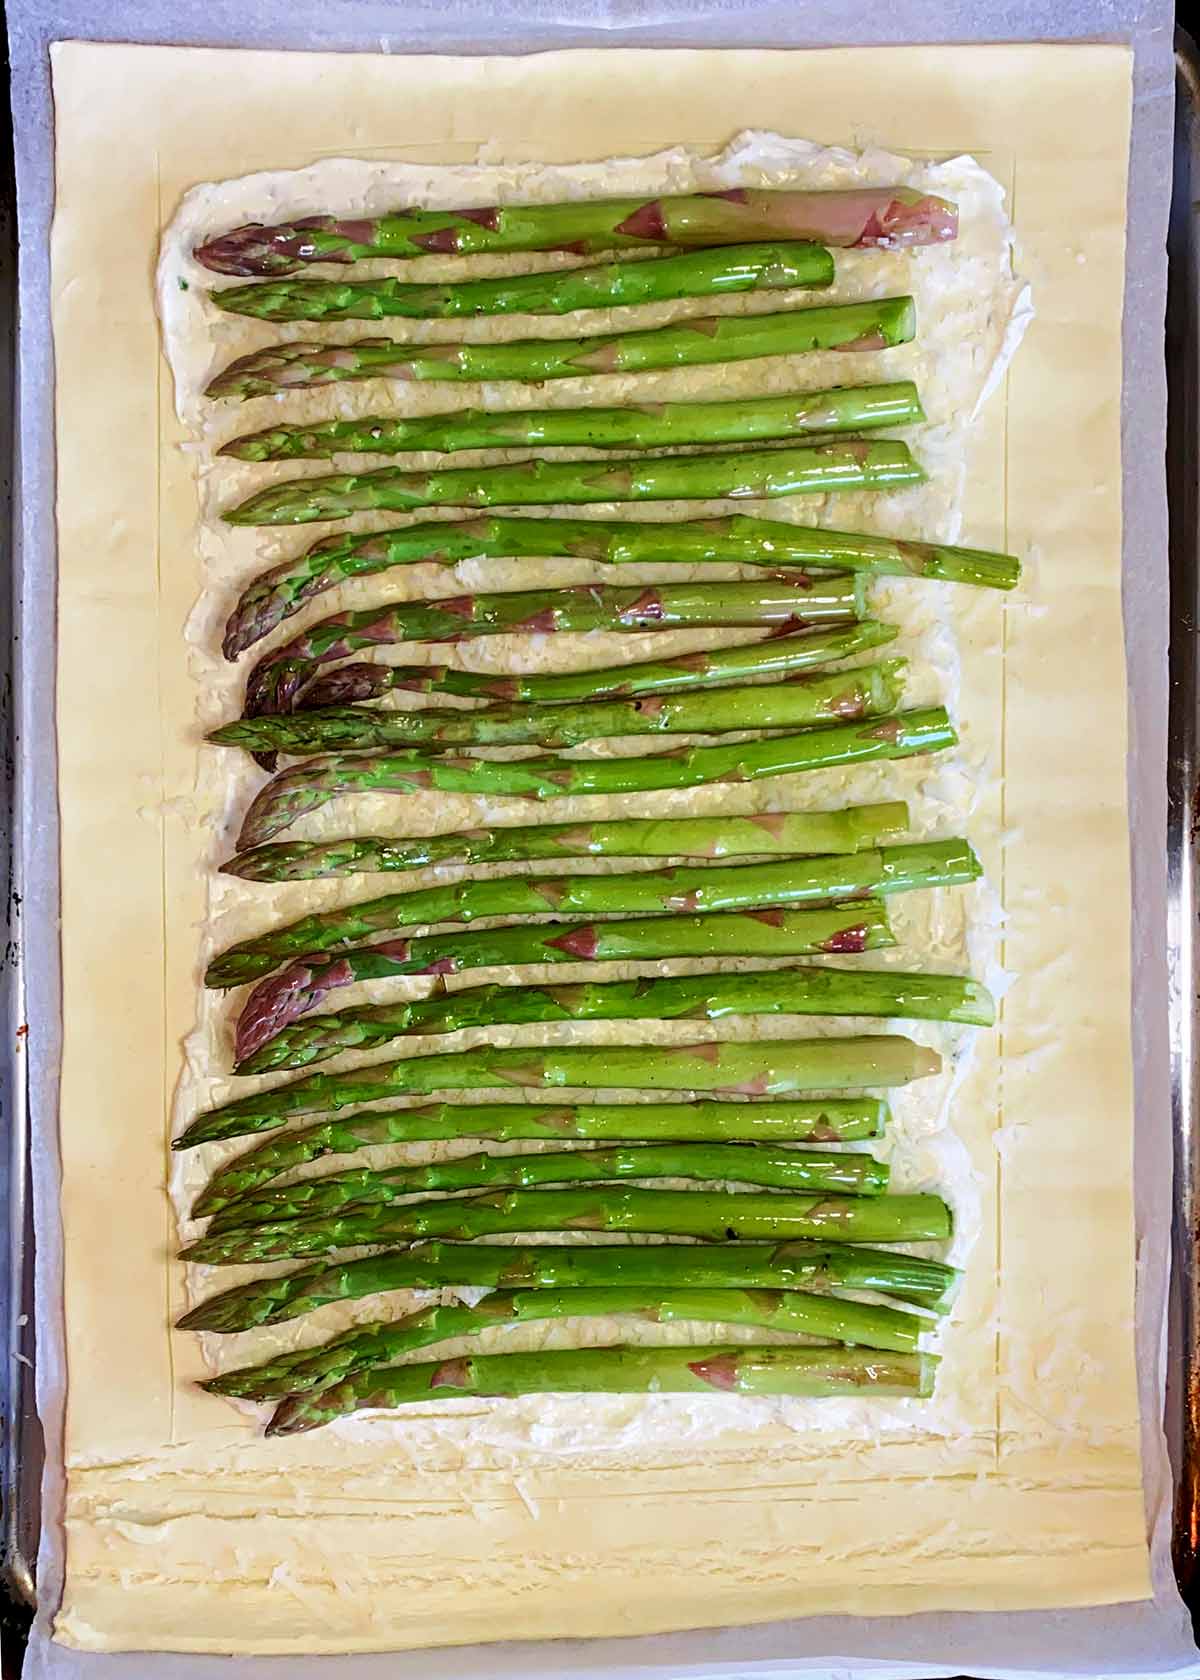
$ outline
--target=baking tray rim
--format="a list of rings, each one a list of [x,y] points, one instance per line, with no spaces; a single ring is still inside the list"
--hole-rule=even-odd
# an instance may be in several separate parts
[[[10,1269],[10,1309],[5,1326],[6,1354],[18,1353],[6,1427],[0,1486],[6,1512],[0,1586],[15,1603],[33,1604],[33,1558],[27,1541],[37,1530],[41,1490],[33,1396],[36,1368],[30,1338],[34,1324],[23,1310],[29,1298],[45,1300],[54,1283],[32,1243],[29,1162],[30,1116],[55,1111],[59,1023],[40,1020],[32,1046],[24,1034],[27,995],[57,995],[60,986],[57,939],[10,940],[11,960],[3,977],[9,1042],[19,1050],[0,1070],[13,1171],[8,1253],[0,1256]],[[23,496],[26,466],[18,445],[14,466],[14,697],[10,725],[15,759],[12,879],[26,928],[57,926],[57,813],[55,787],[43,742],[53,741],[53,680],[31,680],[40,649],[53,649],[53,611],[42,604],[31,614],[20,595],[21,566],[40,547],[31,509],[38,499]],[[1200,1281],[1185,1202],[1175,1199],[1174,1301],[1171,1325],[1176,1439],[1189,1457],[1176,1463],[1175,1564],[1193,1610],[1197,1608],[1196,1556],[1200,1546],[1200,1378],[1196,1334]],[[1189,915],[1172,956],[1173,1052],[1192,1054],[1195,1042],[1176,1010],[1198,994],[1190,978],[1197,973],[1195,918]],[[1193,1083],[1175,1088],[1174,1133],[1177,1166],[1200,1206],[1200,1160],[1196,1149],[1197,1098]],[[1171,857],[1173,912],[1194,901],[1196,859],[1190,814]],[[1200,57],[1185,35],[1177,46],[1178,90],[1195,129],[1200,131]],[[1178,689],[1173,687],[1171,773],[1187,774],[1188,813],[1196,790],[1195,717],[1185,737],[1174,729]],[[23,251],[20,281],[21,305],[43,306],[48,292],[48,253]],[[1197,586],[1198,529],[1192,532],[1190,584]],[[1193,207],[1188,234],[1195,241],[1197,218]],[[36,487],[53,501],[53,485]],[[1200,439],[1191,433],[1191,460]],[[1195,1477],[1188,1489],[1187,1466]]]

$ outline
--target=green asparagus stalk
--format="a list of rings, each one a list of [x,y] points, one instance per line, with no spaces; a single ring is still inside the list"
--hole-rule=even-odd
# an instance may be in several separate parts
[[[370,1371],[320,1393],[283,1401],[265,1431],[274,1436],[302,1433],[359,1410],[376,1410],[469,1396],[511,1398],[533,1393],[735,1393],[741,1395],[809,1397],[925,1398],[933,1393],[938,1358],[929,1354],[882,1353],[807,1347],[737,1345],[672,1348],[609,1347],[519,1354],[470,1355],[421,1364],[403,1364]]]
[[[573,757],[556,755],[500,760],[428,752],[415,747],[374,754],[342,754],[307,760],[279,774],[262,788],[247,812],[237,844],[239,852],[258,846],[343,794],[381,792],[403,794],[432,791],[545,800],[586,795],[612,795],[701,786],[721,782],[743,782],[825,768],[904,758],[944,750],[959,739],[944,708],[896,713],[873,721],[857,721],[739,743],[679,747],[647,757]]]
[[[565,556],[612,564],[738,563],[780,570],[819,568],[852,569],[876,575],[914,576],[1010,590],[1020,579],[1020,561],[1004,554],[881,536],[869,536],[737,515],[699,521],[623,521],[487,515],[464,521],[418,523],[384,531],[341,533],[325,538],[256,578],[243,593],[225,628],[224,653],[230,660],[258,641],[319,594],[353,578],[418,563],[452,565],[469,558]]]
[[[834,259],[822,245],[801,241],[777,242],[683,252],[677,255],[512,276],[426,284],[405,283],[392,278],[369,280],[285,280],[210,291],[210,299],[224,311],[274,321],[378,320],[388,318],[449,319],[521,314],[552,315],[696,297],[720,296],[785,288],[815,288],[830,285],[834,278]]]
[[[896,639],[896,627],[868,619],[846,624],[806,630],[758,642],[603,669],[532,675],[503,676],[438,666],[393,666],[372,661],[339,666],[310,682],[295,698],[294,707],[306,710],[372,700],[389,692],[440,693],[538,705],[571,701],[591,701],[707,689],[768,676],[786,677],[870,650]]]
[[[877,351],[911,341],[917,328],[913,298],[905,296],[845,304],[823,305],[775,314],[726,315],[685,319],[667,326],[587,337],[458,343],[412,343],[385,337],[333,345],[319,341],[274,343],[236,359],[207,385],[208,397],[246,399],[311,387],[368,379],[447,382],[541,381],[614,373],[632,373],[820,351]]]
[[[650,198],[591,199],[563,204],[511,205],[453,210],[406,209],[370,217],[340,218],[328,213],[274,226],[252,223],[206,241],[194,251],[199,263],[224,275],[277,277],[289,274],[309,263],[348,263],[363,258],[566,250],[580,254],[659,244],[699,247],[742,244],[757,239],[800,239],[833,246],[897,249],[952,240],[957,234],[957,207],[947,200],[904,186],[886,186],[812,191],[781,191],[735,188],[718,192]]]
[[[939,1072],[942,1059],[933,1051],[896,1035],[864,1037],[677,1044],[567,1045],[502,1049],[484,1045],[465,1052],[411,1057],[335,1073],[316,1073],[231,1101],[196,1117],[172,1146],[178,1149],[274,1129],[293,1115],[329,1111],[386,1100],[399,1095],[509,1087],[526,1091],[572,1088],[666,1090],[728,1096],[760,1097],[893,1087]]]
[[[626,916],[591,922],[520,922],[467,931],[457,926],[420,938],[394,938],[368,945],[314,952],[255,987],[242,1010],[236,1032],[236,1061],[246,1061],[268,1040],[317,1006],[334,991],[357,982],[409,975],[462,973],[474,968],[521,964],[660,960],[683,957],[777,957],[822,954],[855,954],[895,944],[886,909],[878,898],[847,899],[839,905],[787,911],[774,906],[713,915]],[[815,880],[834,878],[821,859]],[[377,913],[365,904],[357,908],[372,917]],[[582,882],[619,877],[581,877]],[[314,930],[315,937],[325,937],[328,930]]]
[[[422,1364],[403,1364],[366,1372],[322,1392],[283,1401],[265,1431],[274,1436],[302,1433],[352,1413],[469,1396],[511,1398],[534,1393],[693,1393],[730,1392],[742,1395],[809,1397],[925,1398],[933,1393],[938,1358],[929,1354],[883,1353],[807,1347],[733,1345],[677,1348],[612,1347],[518,1354],[470,1355]]]
[[[434,507],[478,507],[775,497],[896,488],[923,482],[925,475],[903,442],[875,439],[842,439],[831,442],[720,454],[624,457],[605,461],[551,461],[540,459],[488,467],[444,467],[416,472],[389,467],[371,473],[309,477],[273,484],[222,515],[226,522],[239,526],[291,525],[346,519],[361,511]]]
[[[931,1195],[864,1196],[798,1195],[780,1192],[669,1190],[613,1185],[590,1185],[572,1190],[513,1190],[349,1209],[307,1219],[292,1219],[208,1235],[183,1250],[181,1257],[194,1264],[241,1264],[318,1255],[334,1250],[431,1236],[469,1239],[531,1232],[596,1231],[695,1237],[703,1240],[829,1238],[852,1243],[942,1241],[951,1235],[951,1213],[941,1198]]]
[[[940,1314],[950,1311],[960,1275],[945,1263],[890,1250],[840,1243],[799,1241],[777,1244],[724,1241],[715,1245],[683,1243],[502,1246],[437,1242],[375,1254],[352,1261],[324,1262],[256,1279],[206,1299],[179,1320],[179,1327],[224,1334],[292,1320],[328,1305],[398,1290],[462,1288],[728,1288],[873,1292]]]
[[[240,1067],[337,988],[358,982],[412,974],[453,974],[477,967],[511,964],[660,960],[670,958],[739,956],[778,957],[824,953],[855,953],[896,943],[882,901],[858,899],[837,907],[791,911],[763,909],[734,914],[627,918],[589,923],[518,923],[464,933],[461,928],[416,939],[398,939],[307,958],[255,987],[243,1009],[236,1028],[235,1060]]]
[[[739,1183],[794,1191],[881,1195],[888,1183],[888,1167],[867,1154],[773,1149],[760,1145],[714,1143],[620,1146],[592,1149],[504,1155],[482,1153],[434,1163],[381,1170],[359,1169],[262,1190],[240,1199],[213,1218],[209,1234],[338,1212],[341,1208],[391,1204],[419,1192],[534,1187],[630,1179],[681,1178]]]
[[[262,1402],[320,1392],[426,1346],[503,1325],[569,1318],[632,1316],[654,1324],[685,1323],[743,1324],[840,1343],[906,1353],[917,1352],[925,1320],[905,1311],[794,1291],[698,1290],[671,1291],[660,1289],[580,1289],[495,1292],[475,1306],[437,1303],[397,1319],[365,1323],[316,1348],[281,1355],[269,1362],[223,1373],[201,1385],[210,1392]]]
[[[208,741],[251,751],[297,755],[420,744],[433,747],[529,744],[567,748],[605,737],[686,734],[717,734],[734,731],[796,729],[832,721],[868,718],[893,711],[902,699],[907,661],[897,659],[842,671],[801,675],[787,683],[691,693],[544,706],[522,703],[470,709],[432,708],[385,711],[354,705],[245,717],[210,732]]]
[[[281,1030],[234,1067],[242,1075],[303,1068],[347,1050],[373,1049],[402,1037],[429,1036],[498,1025],[621,1019],[716,1020],[732,1015],[844,1015],[948,1021],[964,1024],[992,1025],[995,1008],[986,990],[976,982],[951,977],[811,966],[784,970],[533,986],[486,985],[428,997],[323,1014]]]
[[[716,870],[701,865],[619,874],[586,874],[546,877],[520,875],[447,883],[404,893],[390,894],[307,916],[237,944],[213,960],[205,974],[205,985],[226,988],[260,977],[288,959],[303,955],[305,961],[375,934],[447,922],[469,922],[488,917],[531,915],[688,915],[793,905],[928,887],[964,884],[980,877],[980,861],[964,839],[863,850],[854,854],[732,866]],[[326,992],[332,983],[327,975],[322,983]]]
[[[650,406],[501,411],[478,409],[415,417],[378,414],[310,424],[281,424],[228,441],[218,454],[251,462],[328,458],[345,453],[391,454],[544,447],[624,448],[632,450],[772,441],[917,424],[925,419],[915,384],[908,380],[720,401],[667,402]]]
[[[270,844],[232,858],[221,866],[222,872],[245,879],[271,882],[370,873],[400,872],[434,863],[473,864],[589,856],[730,858],[758,854],[845,854],[897,838],[908,828],[908,812],[904,802],[883,802],[828,812],[767,812],[748,815],[671,819],[635,819],[579,824],[488,828],[420,838],[369,836],[320,841]]]
[[[437,1104],[399,1109],[370,1110],[275,1135],[235,1158],[215,1173],[193,1205],[192,1216],[198,1219],[217,1212],[292,1168],[335,1154],[350,1154],[374,1146],[437,1140],[487,1138],[498,1142],[571,1140],[641,1142],[847,1142],[881,1137],[888,1114],[886,1102],[874,1097],[761,1102],[726,1102],[586,1104]]]
[[[748,626],[773,628],[779,634],[819,625],[862,617],[866,605],[862,581],[851,573],[821,580],[634,586],[595,585],[477,594],[421,600],[339,613],[319,621],[259,661],[247,682],[246,713],[291,711],[296,694],[315,675],[318,667],[365,649],[412,641],[445,642],[496,634],[586,631],[654,631],[693,627]]]
[[[770,441],[917,424],[925,419],[914,383],[902,382],[715,402],[674,402],[650,406],[500,411],[481,409],[420,417],[378,415],[308,424],[281,424],[229,441],[218,454],[253,462],[330,458],[343,453],[387,454],[537,447],[575,447],[641,449]]]

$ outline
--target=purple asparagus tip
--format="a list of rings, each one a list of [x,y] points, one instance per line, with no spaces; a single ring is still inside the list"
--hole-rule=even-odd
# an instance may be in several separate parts
[[[370,662],[360,662],[337,668],[305,689],[302,700],[298,699],[297,709],[309,709],[341,705],[373,699],[386,691],[389,679],[389,668]],[[410,686],[417,688],[418,684],[414,681]]]
[[[336,262],[353,260],[348,252],[338,248],[338,241],[347,244],[370,239],[374,224],[363,221],[339,221],[329,216],[315,216],[274,227],[259,223],[246,224],[196,247],[193,254],[202,265],[216,272],[241,277],[280,276],[294,273],[306,263],[314,261]],[[319,241],[313,238],[313,233],[333,236]]]
[[[262,224],[247,224],[195,248],[194,255],[197,261],[210,270],[227,275],[242,277],[291,274],[303,265],[299,259],[290,255],[277,244],[275,231]]]
[[[285,971],[262,982],[250,995],[237,1022],[235,1040],[235,1061],[240,1065],[278,1033],[313,1006],[322,994],[316,986],[313,970],[307,964],[297,963]]]

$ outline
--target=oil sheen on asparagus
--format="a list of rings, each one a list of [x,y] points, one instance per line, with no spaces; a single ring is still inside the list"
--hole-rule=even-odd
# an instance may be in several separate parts
[[[272,881],[311,879],[375,872],[400,873],[434,863],[471,865],[574,857],[683,858],[723,859],[761,854],[784,855],[851,853],[898,839],[910,826],[907,805],[898,800],[828,811],[780,811],[692,818],[639,818],[583,823],[485,828],[433,836],[373,835],[304,842],[275,842],[235,856],[221,865],[223,872],[249,880]]]
[[[904,442],[874,438],[846,438],[825,442],[718,454],[625,457],[600,461],[551,461],[539,459],[491,467],[448,466],[418,472],[388,467],[371,473],[306,477],[272,485],[222,514],[226,522],[239,526],[291,525],[347,519],[362,511],[424,508],[521,506],[822,495],[843,491],[882,491],[925,482],[925,474]]]
[[[435,791],[544,801],[573,796],[623,794],[755,780],[831,767],[903,758],[939,751],[956,744],[958,737],[945,709],[935,707],[742,742],[680,747],[645,757],[578,757],[547,755],[501,760],[410,748],[367,754],[334,754],[303,762],[275,776],[256,796],[245,816],[236,849],[259,846],[334,799],[355,793],[407,793]]]
[[[736,188],[700,194],[582,200],[562,204],[508,205],[451,210],[405,209],[373,216],[340,217],[332,211],[273,226],[253,223],[211,237],[196,248],[196,260],[215,272],[249,277],[289,275],[309,263],[350,263],[362,258],[410,258],[436,254],[465,256],[484,253],[568,250],[581,254],[659,245],[710,247],[767,239],[799,239],[829,246],[896,250],[955,239],[959,225],[954,203],[911,187],[885,186],[827,190],[787,191]]]
[[[327,537],[260,575],[244,591],[227,624],[223,647],[230,660],[271,632],[315,596],[354,577],[372,575],[413,564],[452,564],[472,558],[564,556],[616,565],[730,563],[806,573],[811,569],[849,569],[877,575],[913,576],[1010,590],[1020,580],[1020,561],[1006,554],[875,535],[865,535],[736,515],[703,520],[645,521],[491,515],[460,521],[415,523],[392,530],[344,533]]]
[[[943,1262],[865,1245],[804,1240],[777,1243],[732,1241],[711,1245],[691,1243],[499,1246],[438,1240],[349,1260],[325,1261],[251,1280],[207,1298],[181,1318],[178,1326],[226,1334],[294,1319],[331,1304],[399,1290],[459,1287],[508,1289],[605,1287],[728,1288],[811,1290],[824,1294],[873,1292],[941,1315],[949,1311],[957,1291],[959,1272]]]
[[[819,351],[876,351],[911,341],[916,331],[915,307],[911,296],[861,302],[818,306],[781,313],[688,318],[668,326],[577,339],[537,338],[505,342],[416,344],[383,337],[332,345],[320,341],[276,343],[238,358],[208,383],[206,395],[244,399],[364,379],[449,382],[541,381],[601,374],[651,371]]]
[[[410,892],[389,894],[313,914],[240,942],[213,959],[204,974],[207,986],[227,987],[261,977],[288,960],[302,955],[307,964],[319,953],[336,951],[376,933],[391,933],[430,924],[520,915],[689,915],[784,906],[967,883],[978,878],[982,868],[971,846],[962,838],[862,850],[853,854],[741,865],[715,870],[696,865],[619,874],[521,875],[440,884]],[[339,983],[327,976],[323,989]]]
[[[649,449],[695,444],[734,444],[912,425],[925,420],[915,385],[902,381],[748,399],[548,410],[472,410],[416,418],[377,413],[349,420],[275,425],[266,430],[235,438],[221,448],[219,454],[247,461],[326,459],[342,453],[390,454],[537,447],[571,447]]]
[[[780,240],[576,268],[490,278],[417,284],[394,279],[281,280],[216,290],[209,294],[215,305],[228,312],[274,321],[378,320],[393,317],[424,319],[473,318],[512,314],[554,315],[694,297],[723,296],[790,288],[820,288],[833,283],[835,262],[827,248],[809,241]]]
[[[948,976],[810,966],[781,970],[613,981],[479,986],[388,1004],[374,1004],[315,1016],[311,1021],[282,1029],[237,1063],[235,1072],[249,1074],[301,1068],[346,1051],[374,1048],[407,1036],[429,1036],[500,1025],[599,1020],[713,1020],[740,1015],[812,1015],[928,1019],[976,1025],[993,1024],[993,1000],[977,982]]]
[[[172,1145],[178,1150],[282,1127],[292,1115],[330,1112],[410,1094],[509,1088],[520,1091],[579,1089],[666,1091],[749,1098],[892,1088],[938,1073],[943,1062],[936,1052],[899,1035],[875,1034],[861,1037],[656,1044],[557,1045],[498,1049],[484,1044],[462,1052],[413,1056],[333,1073],[315,1073],[227,1102],[196,1117]]]
[[[353,1154],[374,1146],[475,1138],[494,1141],[689,1142],[823,1143],[871,1140],[882,1136],[888,1116],[887,1104],[878,1097],[841,1097],[752,1102],[695,1101],[688,1103],[444,1103],[366,1110],[274,1135],[218,1168],[191,1207],[194,1219],[215,1213],[291,1169],[331,1155]]]

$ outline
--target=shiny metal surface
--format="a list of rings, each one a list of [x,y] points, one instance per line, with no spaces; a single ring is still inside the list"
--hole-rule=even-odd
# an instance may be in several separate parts
[[[1167,1412],[1176,1476],[1175,1563],[1182,1591],[1196,1617],[1200,1604],[1200,1270],[1196,1253],[1200,1229],[1200,1046],[1200,948],[1196,918],[1200,911],[1200,531],[1200,123],[1200,57],[1185,36],[1178,52],[1179,101],[1175,199],[1170,238],[1171,288],[1169,320],[1172,633],[1171,653],[1170,916],[1173,1102],[1176,1184],[1174,1235],[1175,1270]],[[29,1194],[24,992],[18,923],[24,886],[12,873],[9,820],[16,753],[25,775],[36,760],[36,744],[15,742],[11,701],[12,611],[8,587],[0,587],[0,825],[0,870],[6,877],[5,904],[9,920],[0,955],[0,1201],[9,1215],[0,1225],[0,1334],[5,1338],[0,1378],[3,1435],[0,1441],[0,1610],[7,1661],[16,1650],[33,1596],[42,1446],[34,1408],[33,1247]],[[22,582],[10,563],[12,333],[15,317],[12,171],[7,113],[0,107],[0,560],[17,596]],[[213,11],[194,21],[207,38],[224,39],[227,29]],[[847,29],[862,29],[860,15],[847,12]],[[25,556],[51,570],[52,554]],[[150,7],[143,28],[154,31],[157,8]]]
[[[15,736],[12,676],[16,598],[20,583],[13,561],[12,528],[14,358],[16,311],[16,209],[6,62],[0,89],[0,562],[5,582],[0,588],[0,876],[3,880],[3,932],[0,947],[0,1204],[8,1213],[0,1227],[0,1330],[4,1356],[0,1368],[0,1647],[5,1677],[12,1673],[34,1605],[42,1442],[34,1399],[33,1248],[27,1117],[24,1083],[26,1061],[20,935],[21,895],[12,864],[12,815],[14,810]]]
[[[1175,181],[1170,228],[1167,357],[1169,399],[1168,470],[1170,505],[1171,635],[1168,795],[1170,997],[1175,1191],[1171,1335],[1167,1398],[1167,1424],[1176,1479],[1174,1558],[1177,1579],[1196,1626],[1200,1604],[1200,1230],[1200,1020],[1200,879],[1200,522],[1200,170],[1200,56],[1193,41],[1181,32],[1178,43]]]

